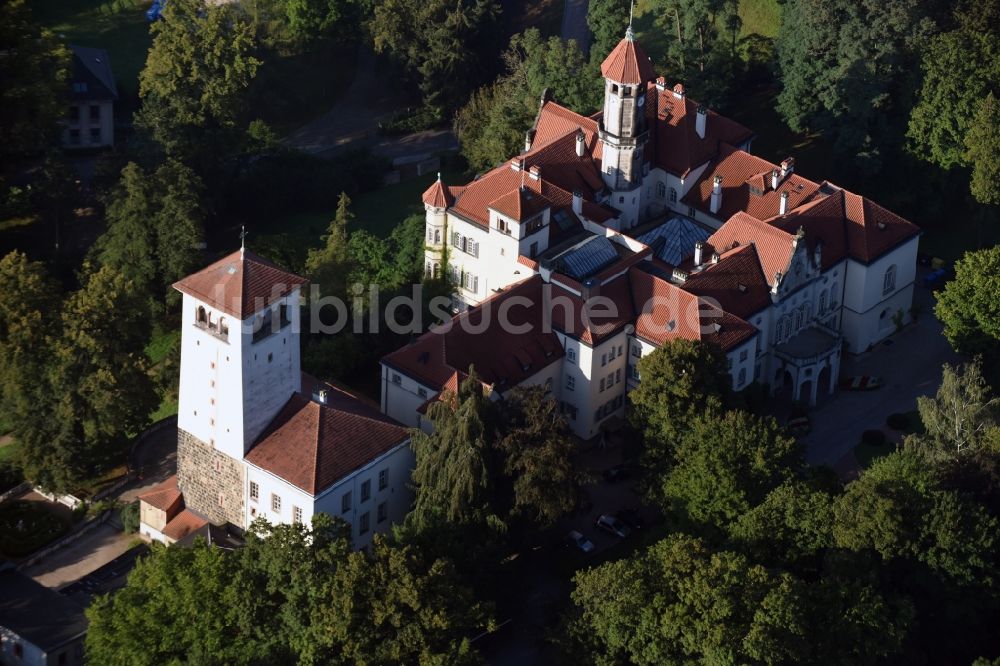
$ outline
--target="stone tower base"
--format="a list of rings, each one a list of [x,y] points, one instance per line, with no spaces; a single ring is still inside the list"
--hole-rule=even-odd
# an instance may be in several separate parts
[[[178,429],[177,470],[178,488],[183,494],[186,507],[200,514],[213,523],[220,525],[228,522],[244,530],[244,507],[243,503],[245,480],[245,473],[243,463],[226,455],[182,429]]]

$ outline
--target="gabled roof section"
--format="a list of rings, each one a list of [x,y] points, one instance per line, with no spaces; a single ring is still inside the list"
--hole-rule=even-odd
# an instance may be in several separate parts
[[[709,237],[708,244],[721,255],[738,246],[754,244],[766,279],[769,285],[773,286],[776,272],[786,272],[792,257],[794,235],[760,220],[744,212],[738,212]]]
[[[807,202],[785,215],[770,219],[769,223],[791,234],[796,234],[800,228],[804,231],[804,242],[811,253],[820,245],[821,269],[826,270],[847,256],[848,248],[844,217],[845,199],[845,191],[837,190],[833,194],[825,195],[821,193],[812,201]]]
[[[175,289],[242,321],[267,306],[286,296],[296,288],[307,283],[306,279],[284,270],[273,263],[248,250],[240,250],[229,255],[196,273],[184,278],[173,285]]]
[[[513,220],[524,221],[551,206],[552,204],[543,196],[526,187],[521,187],[502,195],[489,204],[489,208]]]
[[[246,455],[246,460],[315,497],[352,472],[406,441],[409,436],[405,428],[345,391],[327,385],[327,403],[321,404],[300,393],[293,395],[265,431],[257,443]]]
[[[183,498],[177,484],[176,473],[160,484],[138,497],[139,500],[151,506],[164,511],[167,515],[167,520],[173,517],[180,510],[183,505]]]
[[[73,56],[73,71],[71,83],[86,86],[79,89],[74,84],[71,95],[74,100],[118,100],[118,94],[115,79],[110,65],[110,61],[107,51],[103,49],[70,45]]]
[[[722,144],[733,146],[743,145],[753,137],[753,132],[742,125],[707,109],[705,137],[700,137],[696,130],[697,111],[700,105],[683,94],[678,98],[670,88],[649,83],[646,108],[655,109],[657,114],[655,125],[656,165],[677,176],[683,176],[716,156]]]
[[[596,119],[579,114],[553,101],[547,100],[542,104],[534,127],[535,131],[531,149],[537,150],[546,146],[556,140],[568,136],[574,136],[573,150],[575,151],[575,132],[584,131],[586,155],[595,160],[600,160],[602,156],[602,145],[598,138],[599,127]]]
[[[85,634],[88,624],[83,608],[67,597],[43,585],[14,569],[0,570],[0,626],[16,634],[45,652],[52,651]],[[5,642],[11,638],[5,636]]]
[[[920,234],[919,227],[865,197],[844,191],[845,201],[846,232],[848,248],[851,257],[863,263],[869,263],[901,243]]]
[[[196,513],[188,509],[184,509],[175,516],[170,519],[163,529],[162,532],[165,536],[176,541],[180,540],[202,528],[208,524],[207,520]]]
[[[779,215],[781,193],[788,193],[786,213],[792,211],[801,204],[812,199],[819,189],[819,185],[798,175],[793,172],[781,180],[777,189],[771,188],[770,175],[778,166],[727,144],[720,144],[718,157],[706,168],[699,181],[682,200],[686,203],[724,221],[738,212],[745,212],[759,220],[766,220]],[[719,212],[712,214],[710,208],[713,180],[716,175],[722,176],[722,197]],[[765,184],[765,190],[754,190],[761,184]]]
[[[604,78],[619,83],[637,85],[653,79],[655,75],[651,60],[642,48],[635,40],[630,26],[626,35],[604,60],[601,66],[601,71]]]
[[[708,263],[702,270],[690,273],[683,285],[683,289],[708,302],[716,303],[726,312],[746,320],[771,304],[770,289],[761,266],[755,244],[737,246],[722,255],[717,263]]]

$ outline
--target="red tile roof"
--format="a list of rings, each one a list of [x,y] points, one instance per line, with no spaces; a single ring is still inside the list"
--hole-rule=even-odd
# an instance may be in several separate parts
[[[169,521],[161,532],[167,537],[177,541],[208,524],[207,520],[186,508]]]
[[[183,499],[182,494],[178,488],[176,473],[163,482],[145,493],[137,497],[140,501],[163,511],[167,514],[168,520],[176,514],[183,505]]]
[[[866,198],[844,191],[846,216],[847,244],[851,256],[861,262],[868,263],[903,242],[918,235],[921,231],[917,226]]]
[[[655,84],[649,84],[647,95],[647,108],[656,110],[655,135],[656,165],[673,174],[682,176],[716,156],[722,144],[741,145],[752,138],[754,132],[736,122],[709,110],[707,112],[705,138],[699,137],[696,130],[696,121],[698,104],[685,96],[678,100],[670,89],[658,90]]]
[[[284,270],[273,263],[248,250],[234,252],[198,272],[184,278],[173,285],[176,290],[194,297],[212,307],[241,320],[246,318],[290,293],[295,288],[307,283],[306,279]]]
[[[793,173],[781,182],[777,190],[771,188],[770,174],[778,166],[727,144],[721,144],[718,155],[706,168],[698,183],[685,196],[683,201],[689,205],[702,210],[721,220],[727,220],[739,211],[748,213],[759,220],[767,220],[779,214],[780,194],[786,191],[789,195],[786,212],[791,211],[804,202],[810,200],[818,191],[819,185]],[[717,174],[722,177],[722,198],[720,210],[713,214],[710,207],[714,178]],[[753,193],[751,187],[766,183],[766,190]]]
[[[489,204],[489,208],[507,217],[520,222],[526,220],[547,208],[552,207],[552,202],[527,187],[520,187],[512,191],[502,195]]]
[[[684,290],[693,294],[704,300],[717,303],[725,311],[742,319],[746,319],[771,305],[770,290],[757,254],[756,245],[743,245],[722,254],[717,264],[708,263],[701,271],[691,273],[683,285]]]
[[[630,29],[623,38],[602,63],[601,68],[602,75],[606,78],[618,83],[633,84],[640,84],[653,79],[655,75],[651,60],[642,48],[635,40]]]
[[[573,137],[573,149],[575,155],[575,135],[578,130],[583,130],[585,138],[585,154],[598,161],[602,158],[602,145],[598,138],[599,127],[596,119],[578,114],[552,101],[545,101],[541,107],[534,128],[535,132],[531,150],[536,150],[568,135]]]
[[[455,316],[447,325],[425,334],[412,343],[383,357],[382,362],[439,391],[458,371],[467,372],[472,365],[485,384],[500,387],[516,385],[561,358],[564,352],[555,333],[545,325],[543,278],[536,275],[513,285],[474,308]],[[504,303],[515,297],[526,298],[531,305],[523,306],[515,300],[511,306]],[[499,321],[502,307],[510,325],[506,331]]]
[[[454,199],[448,190],[443,184],[439,173],[436,181],[423,193],[422,198],[424,203],[435,208],[447,208],[453,203]]]
[[[593,296],[610,299],[611,306],[605,308],[606,303],[595,301],[588,310],[584,298],[556,287],[552,289],[553,298],[566,298],[573,305],[571,313],[565,308],[557,305],[552,308],[551,314],[553,327],[569,336],[583,341],[591,346],[595,346],[635,320],[636,314],[633,310],[628,277],[624,274],[600,286],[599,291],[593,292]],[[560,280],[567,282],[576,282],[560,276]],[[619,263],[614,266],[620,271],[623,265]]]
[[[713,250],[721,254],[740,245],[754,244],[766,279],[769,285],[773,285],[776,272],[786,273],[792,257],[792,243],[794,235],[760,220],[744,212],[738,212],[709,237],[707,251]]]
[[[794,235],[801,228],[805,234],[803,240],[810,252],[814,252],[817,245],[821,246],[821,267],[824,271],[844,259],[848,252],[844,218],[844,192],[840,190],[828,196],[820,193],[813,200],[803,204],[784,216],[780,216],[767,221],[772,225]]]
[[[327,403],[322,405],[302,394],[293,395],[247,454],[246,460],[314,496],[319,494],[350,473],[406,441],[409,436],[405,428],[354,396],[331,386],[327,386]]]

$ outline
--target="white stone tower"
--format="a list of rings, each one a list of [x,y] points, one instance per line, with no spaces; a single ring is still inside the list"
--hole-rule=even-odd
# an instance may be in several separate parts
[[[647,93],[647,83],[654,78],[654,71],[650,60],[642,48],[636,42],[630,24],[625,37],[605,59],[601,67],[605,82],[605,95],[603,121],[600,133],[602,144],[602,174],[606,185],[612,192],[611,205],[623,212],[623,223],[626,228],[637,223],[637,212],[640,206],[638,189],[642,179],[646,145],[648,137],[645,104]]]
[[[229,522],[243,528],[244,475],[243,457],[282,407],[301,386],[299,310],[300,289],[306,280],[281,269],[251,252],[242,249],[173,285],[183,294],[183,303],[178,418],[178,485],[188,507],[215,523]]]
[[[447,208],[454,202],[447,189],[442,183],[440,172],[438,172],[437,180],[423,193],[422,198],[425,207],[426,221],[425,232],[425,276],[430,277],[438,277],[447,267],[443,265],[443,249],[446,242],[447,226]]]

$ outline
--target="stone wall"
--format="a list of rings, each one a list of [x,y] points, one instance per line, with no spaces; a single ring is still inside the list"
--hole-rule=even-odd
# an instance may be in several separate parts
[[[228,522],[240,528],[244,528],[243,488],[245,484],[243,462],[230,457],[179,428],[178,433],[177,468],[178,487],[183,494],[186,507],[202,515],[211,522],[218,525]]]

